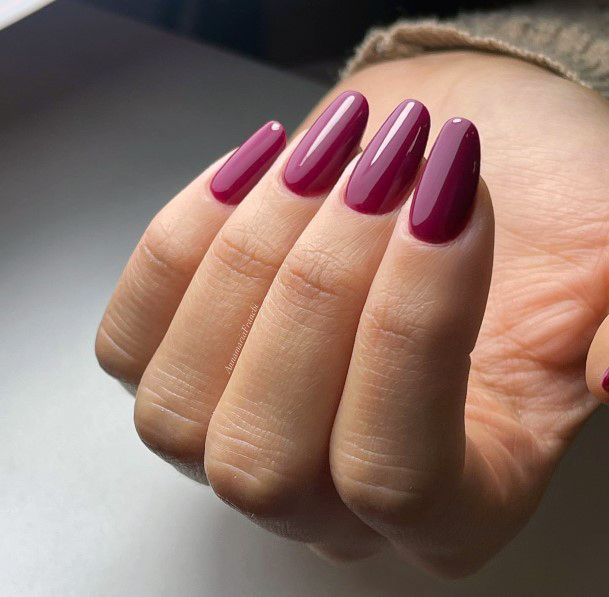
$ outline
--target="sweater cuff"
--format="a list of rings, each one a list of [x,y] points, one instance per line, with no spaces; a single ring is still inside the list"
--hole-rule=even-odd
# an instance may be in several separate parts
[[[430,52],[465,49],[497,53],[519,58],[548,69],[566,78],[598,91],[609,99],[609,1],[587,2],[583,1],[572,5],[555,2],[495,11],[463,14],[451,20],[443,21],[432,19],[413,21],[399,21],[388,28],[376,28],[370,31],[344,69],[342,76],[351,74],[371,64],[401,58],[411,57]]]

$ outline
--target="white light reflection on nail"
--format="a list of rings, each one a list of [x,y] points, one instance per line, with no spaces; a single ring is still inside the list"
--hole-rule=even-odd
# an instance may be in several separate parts
[[[355,95],[349,95],[341,104],[317,136],[316,138],[299,164],[301,167],[327,136],[337,123],[343,116],[355,100]]]
[[[415,101],[409,101],[404,107],[391,127],[389,131],[372,160],[370,165],[373,165],[380,156],[394,136],[396,135],[399,129],[404,122],[415,105]]]

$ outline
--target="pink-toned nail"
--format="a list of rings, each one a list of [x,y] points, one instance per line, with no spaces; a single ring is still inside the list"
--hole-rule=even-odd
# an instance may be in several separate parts
[[[210,187],[215,198],[219,201],[228,205],[235,205],[241,202],[267,171],[286,145],[286,134],[283,126],[275,121],[271,121],[259,129],[232,154],[212,179]]]
[[[478,132],[473,123],[463,118],[454,118],[445,123],[431,151],[419,183],[414,193],[410,213],[410,230],[415,237],[427,243],[440,244],[455,239],[465,227],[471,213],[478,184],[480,167],[480,141]]]
[[[414,100],[406,100],[397,106],[380,128],[359,159],[347,185],[345,196],[345,204],[357,211],[367,214],[384,214],[392,211],[401,205],[406,199],[415,177],[426,146],[430,127],[430,119],[428,111],[424,105]]]
[[[348,91],[341,94],[328,106],[303,137],[289,159],[284,172],[284,181],[287,187],[295,193],[302,196],[318,196],[328,191],[334,186],[347,163],[353,156],[358,146],[365,128],[368,116],[368,103],[363,95],[355,91]]]

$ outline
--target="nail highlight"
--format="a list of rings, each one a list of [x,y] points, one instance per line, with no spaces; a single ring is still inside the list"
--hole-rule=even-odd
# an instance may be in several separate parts
[[[328,191],[334,186],[342,171],[357,149],[366,125],[368,114],[368,102],[360,92],[348,91],[339,95],[324,111],[306,133],[287,162],[283,175],[286,186],[295,193],[304,196],[316,196]]]
[[[359,159],[347,185],[345,193],[345,204],[357,211],[368,214],[382,214],[392,211],[403,203],[414,180],[427,142],[430,126],[430,118],[427,108],[416,100],[404,100],[392,113],[380,128]]]
[[[462,118],[453,118],[444,125],[431,151],[421,179],[414,194],[410,212],[410,230],[415,237],[425,242],[437,244],[447,242],[456,238],[466,225],[472,209],[479,179],[480,163],[480,143],[478,131],[472,122]]]
[[[274,120],[263,126],[257,131],[235,151],[213,177],[210,186],[212,193],[217,200],[228,205],[235,205],[241,202],[267,171],[286,145],[286,134],[283,126]]]

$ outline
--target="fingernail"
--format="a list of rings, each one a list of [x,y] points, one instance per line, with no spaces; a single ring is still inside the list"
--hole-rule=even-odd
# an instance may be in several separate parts
[[[437,244],[447,242],[457,237],[467,224],[478,185],[480,165],[480,143],[478,131],[472,122],[461,118],[454,118],[444,125],[430,153],[428,161],[413,197],[410,214],[410,228],[413,235],[423,241]]]
[[[602,388],[607,392],[609,392],[609,369],[607,369],[604,374],[601,384]]]
[[[413,182],[426,146],[430,125],[429,113],[424,105],[414,100],[406,100],[399,105],[384,123],[364,151],[350,177],[345,193],[345,204],[357,211],[368,214],[382,214],[392,211],[406,199],[409,188]]]
[[[347,91],[338,96],[325,110],[306,133],[289,159],[283,174],[285,185],[296,194],[304,196],[314,196],[322,194],[332,188],[337,181],[342,171],[358,146],[365,128],[368,116],[368,102],[362,94],[354,91]]]
[[[286,143],[286,134],[282,125],[274,120],[263,126],[257,131],[235,151],[213,177],[210,187],[214,197],[224,204],[233,205],[240,203],[268,170],[277,157],[284,148]]]

